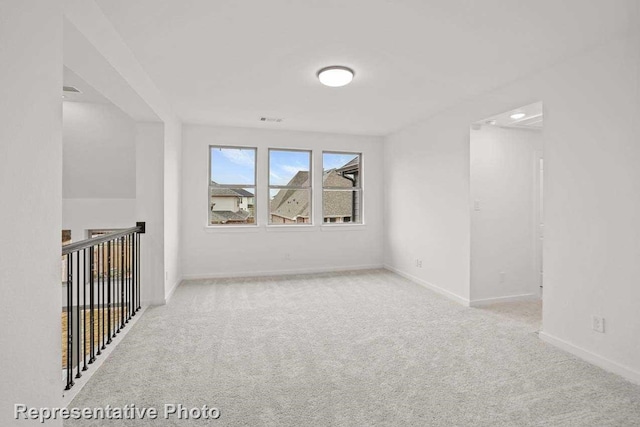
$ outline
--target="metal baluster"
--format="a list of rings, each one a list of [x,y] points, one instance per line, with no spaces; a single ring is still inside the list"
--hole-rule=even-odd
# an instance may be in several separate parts
[[[83,338],[82,343],[83,367],[82,370],[85,371],[87,370],[86,350],[86,329],[87,325],[86,310],[86,293],[87,271],[87,265],[86,248],[82,252],[83,266],[82,287],[83,302],[82,313],[82,334]]]
[[[76,306],[78,339],[76,341],[76,351],[77,371],[76,378],[81,378],[82,376],[80,370],[80,347],[81,343],[80,336],[80,323],[81,319],[80,310],[80,284],[81,280],[80,271],[80,251],[77,251],[76,254],[77,261],[76,270],[76,294],[77,304]]]
[[[141,260],[140,251],[140,233],[136,233],[137,241],[137,270],[138,276],[136,285],[137,285],[137,304],[136,310],[139,310],[141,307],[141,296],[140,287],[141,285],[140,280],[141,276],[140,269],[140,258]]]
[[[72,327],[72,300],[73,298],[72,293],[73,265],[72,254],[67,254],[67,328],[66,372],[66,380],[67,382],[65,390],[69,390],[74,384],[72,370],[72,342],[73,338]]]
[[[131,305],[132,301],[131,292],[132,277],[131,275],[132,271],[131,266],[131,235],[127,235],[127,254],[126,252],[127,259],[127,272],[128,276],[127,287],[127,295],[128,293],[127,302],[127,310],[128,314],[127,319],[127,323],[131,318]]]
[[[112,336],[114,339],[119,331],[119,325],[117,308],[118,306],[118,295],[119,297],[118,286],[119,258],[117,255],[117,239],[114,239],[112,246],[114,266],[113,297],[113,329]]]
[[[89,266],[90,275],[89,279],[90,289],[89,291],[90,303],[90,355],[89,364],[92,364],[95,360],[95,345],[94,324],[94,282],[95,278],[94,273],[94,258],[95,247],[89,247]]]
[[[119,249],[119,251],[115,252],[114,255],[116,259],[116,277],[121,274],[121,268],[120,257],[118,252],[121,251],[121,246],[118,241],[118,238],[114,242],[115,248]],[[119,309],[121,301],[120,294],[121,276],[119,283],[116,279],[115,294],[115,301],[116,299],[115,307]],[[120,318],[121,310],[115,311],[115,321],[116,331],[114,335],[120,332],[120,324],[121,326]]]
[[[111,241],[108,241],[107,244],[107,333],[108,335],[107,344],[111,344],[111,260]]]
[[[120,293],[121,297],[120,298],[120,314],[121,328],[124,328],[125,324],[124,319],[124,272],[125,267],[124,264],[124,250],[125,250],[124,246],[125,242],[123,236],[120,240],[120,266],[121,270]]]
[[[100,344],[104,342],[104,275],[102,274],[102,270],[104,267],[104,263],[102,258],[104,254],[103,250],[101,250],[103,244],[99,244],[97,248],[98,250],[98,264],[97,268],[98,276],[98,288],[97,286],[98,294],[98,338],[97,355],[101,355],[101,348],[105,348]],[[100,291],[102,286],[102,292]]]
[[[125,273],[127,277],[126,283],[125,294],[126,292],[125,298],[126,310],[125,323],[128,323],[130,318],[130,283],[129,279],[130,275],[130,269],[129,246],[130,242],[128,234],[125,238]]]
[[[136,260],[136,233],[131,233],[131,317],[136,315],[135,305],[136,307]]]

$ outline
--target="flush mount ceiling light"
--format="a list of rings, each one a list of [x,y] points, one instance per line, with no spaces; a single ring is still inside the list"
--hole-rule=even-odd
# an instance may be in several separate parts
[[[510,116],[511,119],[517,120],[522,118],[526,116],[526,114],[521,112],[517,113],[515,113],[511,115]]]
[[[353,70],[347,67],[343,66],[331,66],[320,69],[318,72],[317,76],[321,83],[327,86],[332,87],[339,87],[344,86],[348,84],[352,81],[355,74]]]

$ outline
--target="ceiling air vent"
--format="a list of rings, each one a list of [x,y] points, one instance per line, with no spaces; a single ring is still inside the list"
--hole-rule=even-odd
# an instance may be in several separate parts
[[[69,86],[63,86],[63,92],[76,93],[81,93],[81,91],[76,88],[77,87]]]
[[[281,118],[274,118],[266,117],[262,117],[261,116],[260,121],[265,122],[270,122],[279,123],[283,121],[285,119]]]

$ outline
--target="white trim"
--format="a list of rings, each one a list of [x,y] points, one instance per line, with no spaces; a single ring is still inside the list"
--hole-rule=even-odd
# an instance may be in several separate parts
[[[529,294],[523,294],[515,295],[500,297],[486,298],[482,299],[470,300],[469,305],[471,307],[475,307],[488,305],[497,303],[501,303],[523,301],[537,300],[541,298],[536,294],[531,293]]]
[[[385,268],[382,264],[374,264],[370,265],[362,265],[338,267],[333,267],[285,270],[259,271],[228,272],[226,273],[199,274],[189,274],[183,275],[183,280],[201,280],[221,278],[254,277],[265,277],[286,275],[310,274],[336,272],[342,272],[364,270],[372,270]]]
[[[303,223],[293,223],[289,224],[270,224],[266,226],[266,232],[308,232],[317,231],[317,227],[315,224]]]
[[[367,227],[367,225],[363,223],[323,223],[320,227],[321,231],[326,232],[354,231],[364,231]]]
[[[384,268],[397,274],[407,279],[423,286],[426,288],[446,297],[466,307],[470,307],[470,302],[469,300],[447,290],[426,281],[410,274],[404,272],[396,268],[386,264],[385,263]]]
[[[259,225],[250,224],[244,225],[224,225],[219,225],[204,226],[204,231],[210,233],[235,233],[258,232],[263,227]]]
[[[539,336],[543,341],[590,363],[615,374],[619,375],[629,381],[640,385],[640,372],[599,355],[561,339],[553,336],[545,332],[541,331]]]
[[[179,286],[183,279],[181,278],[177,280],[172,287],[165,295],[165,304],[168,304],[170,300],[175,292],[178,286]]]
[[[122,328],[120,333],[113,338],[111,343],[102,351],[100,356],[97,356],[94,362],[87,371],[82,372],[82,377],[78,379],[74,378],[74,386],[69,390],[63,391],[63,407],[67,407],[79,393],[101,366],[123,339],[129,332],[142,316],[148,306],[145,305],[130,319],[125,328]]]

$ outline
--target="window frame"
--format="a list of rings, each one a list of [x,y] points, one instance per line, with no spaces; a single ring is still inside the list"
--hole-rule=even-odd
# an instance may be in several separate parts
[[[207,223],[206,227],[218,228],[219,227],[224,229],[233,227],[252,228],[259,226],[258,212],[257,181],[258,157],[258,147],[210,144],[208,147],[208,168],[207,175],[208,179],[207,190]],[[253,197],[254,223],[233,223],[229,224],[225,223],[211,224],[211,188],[243,189],[248,188],[253,189]],[[213,180],[212,173],[213,148],[220,149],[252,150],[254,154],[253,181],[253,185],[237,184],[222,184],[212,185]]]
[[[314,225],[314,220],[313,183],[314,179],[313,170],[313,149],[295,148],[275,148],[269,147],[267,155],[267,196],[268,210],[267,226],[272,227],[283,227],[294,226],[301,227]],[[271,151],[292,152],[298,152],[307,153],[309,157],[309,173],[308,186],[271,185]],[[271,200],[271,189],[280,190],[307,190],[309,193],[309,223],[303,223],[295,222],[289,223],[272,223]]]
[[[352,155],[359,156],[359,166],[358,170],[359,178],[357,181],[357,186],[349,188],[345,187],[325,186],[323,181],[321,192],[321,214],[323,219],[322,226],[331,228],[336,227],[362,226],[365,225],[364,208],[364,180],[363,153],[355,151],[323,150],[322,153],[322,170],[323,178],[325,173],[324,160],[324,154]],[[324,222],[324,200],[325,190],[334,191],[347,191],[359,193],[360,220],[357,222],[352,221],[348,222],[337,222],[337,220],[333,222]],[[354,217],[353,213],[350,216],[352,220]]]

